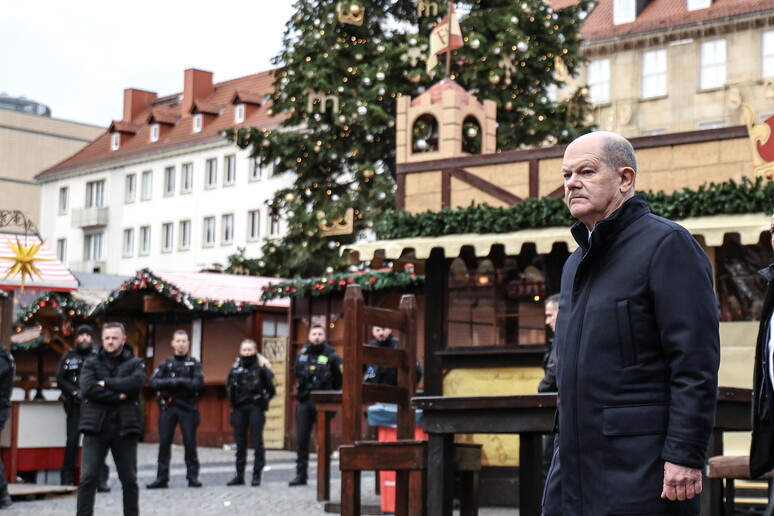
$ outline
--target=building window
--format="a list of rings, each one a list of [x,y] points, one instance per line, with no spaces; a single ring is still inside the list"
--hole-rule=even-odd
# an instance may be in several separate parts
[[[763,33],[762,40],[762,77],[767,78],[774,77],[774,30]]]
[[[260,237],[260,210],[253,210],[248,212],[248,219],[247,223],[248,231],[248,236],[247,234],[248,241],[257,241]]]
[[[67,257],[67,243],[66,239],[58,239],[56,245],[56,255],[59,261],[65,262]]]
[[[69,187],[61,187],[59,190],[59,200],[58,211],[60,215],[68,213],[69,205]]]
[[[120,146],[120,133],[116,132],[112,132],[114,133],[111,133],[111,150],[118,150]]]
[[[217,186],[217,160],[214,158],[206,160],[206,181],[205,183],[207,188],[213,188]]]
[[[215,217],[205,217],[203,225],[203,247],[212,247],[215,243]]]
[[[162,252],[168,252],[172,251],[174,243],[174,232],[172,223],[163,223],[162,226],[162,241],[161,246]]]
[[[666,49],[643,52],[642,71],[642,98],[649,98],[665,96],[667,93],[667,56]]]
[[[152,171],[144,171],[142,174],[142,185],[141,200],[150,200],[152,196]]]
[[[259,158],[252,158],[252,164],[250,176],[250,181],[256,181],[262,179],[263,174],[263,170]]]
[[[139,255],[149,255],[151,248],[151,226],[145,226],[140,227],[139,234],[140,240]]]
[[[687,7],[688,11],[692,11],[711,7],[712,0],[687,0]]]
[[[234,218],[233,214],[227,214],[222,216],[222,244],[232,244],[234,237]]]
[[[84,256],[86,261],[97,261],[101,260],[103,255],[102,251],[103,233],[97,233],[85,235],[84,242]]]
[[[591,102],[598,104],[606,104],[610,102],[610,59],[602,59],[589,62],[588,70],[588,84],[590,92]]]
[[[86,185],[86,194],[85,205],[87,208],[94,207],[100,207],[104,206],[104,195],[105,183],[104,179],[99,181],[89,182]]]
[[[195,114],[193,118],[193,131],[194,133],[198,133],[202,131],[203,125],[203,119],[202,114]]]
[[[224,185],[234,185],[236,178],[236,156],[232,154],[224,157]]]
[[[134,255],[134,228],[128,228],[124,229],[123,236],[123,257],[130,257]]]
[[[726,42],[723,38],[718,40],[706,41],[701,44],[700,71],[700,89],[704,90],[722,87],[726,81]]]
[[[166,167],[164,173],[164,195],[169,196],[174,195],[175,191],[175,179],[176,171],[175,167]]]
[[[269,235],[273,237],[280,235],[280,218],[279,214],[271,214],[269,218],[269,225],[268,227],[269,231]]]
[[[181,193],[190,193],[193,188],[193,163],[186,163],[182,165],[182,184]]]
[[[160,127],[158,123],[154,123],[150,125],[150,141],[153,142],[157,142],[159,139],[160,131]]]
[[[131,203],[135,202],[136,198],[136,174],[128,174],[125,178],[125,203]]]
[[[636,4],[635,0],[614,0],[613,10],[614,8],[613,21],[614,25],[629,23],[635,21],[636,15]]]
[[[245,104],[240,103],[235,105],[235,123],[240,123],[244,122],[245,118]]]
[[[190,249],[191,239],[191,220],[184,220],[179,222],[179,250],[186,250]]]

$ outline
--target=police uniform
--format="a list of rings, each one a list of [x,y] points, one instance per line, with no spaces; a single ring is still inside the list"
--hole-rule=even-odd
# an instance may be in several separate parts
[[[230,422],[233,428],[236,451],[236,475],[227,485],[244,485],[244,477],[247,455],[247,433],[250,428],[254,453],[253,475],[251,485],[258,486],[261,482],[261,473],[265,463],[265,453],[263,441],[263,430],[265,422],[265,412],[268,408],[269,401],[276,393],[274,374],[267,368],[261,366],[258,362],[258,356],[238,357],[227,377],[226,389],[231,406]]]
[[[171,454],[171,447],[176,424],[180,425],[185,450],[184,456],[189,487],[202,487],[198,477],[200,466],[197,453],[196,430],[200,422],[200,414],[196,406],[204,381],[201,363],[187,353],[181,356],[174,355],[165,360],[152,374],[150,382],[151,388],[155,390],[160,410],[158,423],[159,429],[159,444],[157,478],[147,488],[164,488],[168,486]]]
[[[10,400],[13,387],[13,383],[15,375],[15,362],[13,357],[9,351],[4,347],[0,346],[0,432],[1,432],[10,415],[11,409],[11,404]],[[8,490],[8,484],[6,479],[2,461],[0,459],[0,509],[10,507],[12,503]]]
[[[396,386],[398,373],[396,368],[379,365],[369,364],[364,366],[363,382],[370,384],[384,384]],[[389,348],[393,349],[397,348],[398,341],[391,333],[384,340],[372,339],[368,346]],[[416,383],[419,384],[423,376],[423,369],[418,360],[416,363]]]
[[[342,388],[342,359],[326,341],[318,345],[307,343],[296,360],[294,372],[298,388],[296,396],[298,401],[296,412],[297,438],[297,467],[296,476],[289,485],[302,485],[306,483],[308,477],[309,443],[312,429],[315,423],[317,413],[315,404],[309,397],[311,390],[337,390]]]

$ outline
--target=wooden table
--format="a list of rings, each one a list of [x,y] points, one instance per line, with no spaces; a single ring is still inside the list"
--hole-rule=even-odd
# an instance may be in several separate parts
[[[542,435],[553,430],[556,406],[556,394],[535,394],[533,395],[469,397],[413,397],[414,408],[424,410],[424,430],[429,436],[428,449],[427,502],[428,516],[448,516],[452,514],[453,487],[453,469],[452,450],[455,434],[520,434],[520,461],[519,474],[520,516],[537,516],[541,515],[542,477]]]
[[[337,412],[341,412],[341,404],[342,390],[336,391],[312,391],[310,397],[315,402],[317,410],[317,441],[318,445],[317,460],[317,501],[323,501],[330,500],[330,493],[331,465],[330,456],[332,451],[330,425],[331,421]]]

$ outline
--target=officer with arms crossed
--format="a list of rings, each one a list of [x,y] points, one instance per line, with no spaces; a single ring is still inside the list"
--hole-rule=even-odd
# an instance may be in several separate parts
[[[155,389],[160,410],[158,423],[159,431],[159,444],[157,478],[145,487],[149,489],[167,488],[169,483],[171,452],[171,447],[176,424],[180,425],[185,451],[188,487],[202,487],[199,477],[199,464],[196,441],[196,430],[200,422],[200,414],[196,406],[204,381],[201,363],[190,355],[190,342],[188,334],[185,330],[179,329],[174,332],[171,344],[174,354],[165,360],[153,373],[150,380],[151,389]]]
[[[294,369],[297,386],[297,395],[298,403],[296,413],[297,437],[297,468],[296,477],[289,482],[290,486],[306,485],[308,476],[309,444],[312,429],[316,420],[316,406],[309,396],[312,390],[337,390],[342,388],[342,359],[326,341],[325,329],[319,325],[313,325],[310,329],[308,336],[308,342],[304,347],[297,358]]]
[[[260,486],[262,469],[265,465],[265,453],[263,441],[263,430],[265,422],[265,414],[270,400],[276,393],[274,376],[269,367],[268,361],[258,353],[256,342],[247,338],[240,344],[239,357],[232,367],[227,378],[226,389],[231,405],[230,422],[233,428],[236,447],[236,475],[227,484],[228,486],[243,485],[247,453],[247,432],[251,430],[254,453],[254,463],[251,486]]]
[[[60,478],[62,485],[73,485],[75,478],[75,470],[78,454],[80,435],[79,429],[81,408],[80,388],[79,383],[83,362],[90,356],[96,354],[93,344],[93,331],[90,325],[80,325],[77,329],[75,335],[75,347],[66,353],[62,358],[58,367],[57,376],[57,384],[62,392],[61,398],[67,415],[66,424],[67,438]],[[109,473],[108,465],[104,464],[101,472],[98,492],[109,492],[110,488],[107,484]]]
[[[84,433],[82,462],[83,468],[77,499],[77,516],[92,516],[94,511],[94,502],[100,469],[109,450],[113,457],[119,478],[122,483],[124,516],[137,516],[139,512],[139,491],[137,481],[137,447],[142,428],[140,412],[139,396],[146,379],[144,361],[134,356],[132,349],[126,343],[126,334],[123,324],[115,322],[107,322],[102,329],[102,348],[97,354],[86,359],[83,366],[80,384],[80,391],[82,399],[80,430]]]

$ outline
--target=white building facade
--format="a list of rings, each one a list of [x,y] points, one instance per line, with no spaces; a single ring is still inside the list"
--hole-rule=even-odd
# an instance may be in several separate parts
[[[280,189],[290,185],[294,179],[291,175],[273,176],[273,169],[259,166],[246,150],[242,150],[222,137],[223,128],[243,126],[266,127],[276,125],[267,112],[266,99],[271,90],[270,72],[213,85],[209,72],[187,70],[184,94],[157,99],[153,93],[130,90],[125,91],[124,120],[112,124],[109,130],[80,153],[39,175],[42,188],[40,232],[62,261],[75,271],[130,275],[144,267],[180,270],[210,270],[225,267],[229,256],[243,246],[250,257],[260,256],[264,239],[283,235],[285,229],[283,221],[270,215],[266,202]]]

